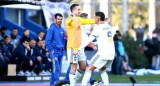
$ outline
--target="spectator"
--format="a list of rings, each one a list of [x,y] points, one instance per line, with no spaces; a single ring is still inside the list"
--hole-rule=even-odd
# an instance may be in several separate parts
[[[157,38],[157,40],[156,45],[155,43],[157,50],[156,48],[157,52],[157,55],[153,58],[152,65],[152,69],[159,70],[160,70],[160,34]],[[153,46],[154,46],[154,45],[153,44]]]
[[[21,67],[18,67],[18,71],[19,71],[17,75],[20,76],[24,76],[24,74],[27,75],[28,74],[29,75],[28,71],[26,71],[29,66],[33,66],[33,62],[31,58],[28,56],[27,57],[27,53],[28,53],[30,49],[29,44],[29,39],[23,39],[22,38],[21,43],[14,51],[12,55],[12,56],[14,59],[14,63],[15,63]]]
[[[28,58],[29,56],[33,62],[33,66],[30,66],[28,70],[28,74],[27,72],[28,76],[36,76],[37,75],[34,71],[35,65],[38,65],[36,64],[42,60],[43,59],[39,56],[36,56],[35,52],[36,40],[35,39],[31,39],[29,43],[30,47],[30,49],[27,54]]]
[[[44,40],[44,32],[42,31],[41,30],[38,34],[38,36],[36,40],[36,41],[40,40]]]
[[[0,75],[7,75],[8,62],[9,64],[10,62],[10,61],[8,57],[6,57],[6,54],[5,56],[3,52],[2,54],[2,50],[0,45]]]
[[[0,42],[2,40],[6,33],[7,29],[6,27],[2,26],[0,30]]]
[[[50,75],[49,68],[50,70],[51,58],[50,60],[49,56],[46,55],[47,52],[45,47],[44,40],[37,40],[37,44],[35,48],[35,53],[37,56],[41,56],[42,58],[42,60],[40,65],[40,69],[41,73],[40,71],[39,75]],[[43,62],[45,64],[45,68],[43,68],[42,64],[43,66]]]
[[[116,34],[116,38],[114,37],[115,50],[116,54],[115,58],[113,62],[112,69],[112,73],[115,74],[122,75],[123,67],[123,60],[121,55],[125,54],[123,53],[125,52],[121,51],[121,47],[122,43],[121,38],[121,34]]]
[[[144,43],[146,48],[144,50],[144,54],[146,57],[148,61],[149,66],[148,67],[148,68],[152,68],[152,58],[157,55],[157,50],[155,49],[157,49],[155,44],[157,44],[157,40],[154,40],[158,38],[152,38],[149,36],[148,36],[146,41]]]
[[[2,53],[9,58],[9,61],[11,59],[11,55],[13,51],[13,46],[14,45],[10,44],[10,36],[4,36],[4,38],[2,42],[0,42],[1,50],[2,48]]]
[[[18,47],[19,43],[19,38],[17,36],[18,31],[17,28],[13,28],[11,34],[10,33],[11,41],[10,42],[13,46],[13,50],[14,50]]]
[[[25,39],[30,40],[29,36],[30,34],[29,29],[24,29],[23,33],[23,37],[21,39],[21,43],[22,41],[23,40]]]

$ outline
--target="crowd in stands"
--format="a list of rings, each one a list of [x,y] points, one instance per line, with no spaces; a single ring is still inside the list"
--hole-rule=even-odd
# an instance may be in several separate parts
[[[148,39],[144,41],[144,47],[145,45],[144,49],[144,53],[147,58],[149,64],[148,68],[155,70],[160,70],[160,34],[159,36],[160,32],[160,31],[156,29],[157,30],[153,31],[153,36],[152,37],[148,35],[147,38]]]
[[[18,34],[18,29],[14,28],[12,29],[11,34],[6,34],[7,28],[4,26],[3,25],[0,29],[0,71],[0,75],[7,75],[7,68],[8,64],[16,64],[17,68],[16,66],[17,72],[17,76],[28,76],[45,75],[50,75],[51,67],[51,58],[50,60],[48,51],[45,46],[45,42],[44,38],[45,33],[42,31],[41,31],[36,35],[38,35],[36,39],[34,39],[30,38],[30,34],[29,29],[24,29],[22,38],[19,38],[17,34]]]

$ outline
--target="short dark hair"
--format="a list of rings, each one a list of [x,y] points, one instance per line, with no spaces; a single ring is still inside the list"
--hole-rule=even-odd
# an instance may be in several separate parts
[[[42,41],[44,40],[37,39],[36,41],[37,43],[41,41]]]
[[[95,15],[100,17],[100,20],[103,21],[105,20],[105,14],[102,12],[96,12]]]
[[[10,38],[10,36],[6,35],[3,37],[3,39]]]
[[[26,38],[22,38],[21,41],[21,43],[28,42],[31,40],[28,38],[24,39]]]
[[[82,13],[81,12],[80,17],[84,18],[88,16],[88,14],[86,13]]]
[[[72,4],[70,8],[71,13],[73,10],[73,8],[74,10],[76,6],[79,6],[79,4]]]
[[[28,40],[31,41],[33,40],[36,41],[36,39],[31,38],[33,39]]]
[[[13,28],[12,31],[15,30],[19,30],[17,28]]]
[[[4,26],[3,25],[0,29],[1,30],[6,30],[8,29]]]
[[[43,31],[39,31],[41,32],[38,32],[38,36],[40,33],[45,33]]]
[[[28,31],[26,30],[30,30],[26,28],[26,29],[23,30],[23,32]]]
[[[63,17],[62,14],[58,13],[55,14],[55,18],[56,20],[57,16]]]

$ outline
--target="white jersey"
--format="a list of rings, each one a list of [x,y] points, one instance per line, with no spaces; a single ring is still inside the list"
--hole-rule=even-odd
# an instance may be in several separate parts
[[[86,25],[82,25],[81,34],[81,38],[82,42],[85,41],[88,37],[86,30]]]
[[[106,23],[102,23],[98,25],[94,27],[94,28],[91,34],[88,39],[84,42],[82,44],[79,48],[79,50],[80,50],[87,45],[93,40],[96,39],[97,41],[98,46],[98,50],[97,54],[99,54],[102,59],[107,60],[113,60],[115,55],[115,50],[113,38],[114,34],[114,30],[112,30],[112,27]]]

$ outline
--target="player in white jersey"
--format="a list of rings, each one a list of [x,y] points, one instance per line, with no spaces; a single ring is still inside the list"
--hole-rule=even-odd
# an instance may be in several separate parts
[[[115,49],[113,40],[114,32],[111,27],[111,26],[106,23],[105,22],[105,16],[103,12],[96,12],[95,15],[95,21],[97,25],[98,26],[95,26],[93,30],[91,35],[90,35],[88,39],[85,40],[79,48],[79,49],[73,52],[74,56],[75,55],[82,49],[86,46],[92,41],[95,39],[97,40],[98,47],[98,51],[93,57],[91,60],[90,64],[89,65],[86,69],[86,71],[82,80],[82,85],[80,86],[86,86],[88,81],[89,81],[89,79],[93,70],[97,68],[98,68],[101,74],[102,79],[105,85],[107,86],[109,85],[108,76],[105,70],[106,70],[106,67],[111,67],[115,54]]]

